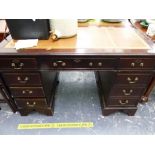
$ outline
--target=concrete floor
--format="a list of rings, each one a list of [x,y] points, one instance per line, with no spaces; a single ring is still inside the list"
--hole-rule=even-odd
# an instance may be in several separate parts
[[[83,135],[84,134],[88,135],[97,134],[113,134],[111,135],[120,134],[118,135],[125,134],[155,134],[155,91],[153,91],[149,99],[148,103],[144,104],[138,104],[138,110],[135,116],[128,116],[125,114],[118,112],[109,116],[104,117],[101,113],[100,103],[96,85],[95,78],[93,72],[60,72],[60,82],[57,90],[55,104],[55,109],[54,116],[47,116],[34,112],[25,117],[21,117],[19,113],[14,114],[10,111],[9,107],[5,104],[0,105],[2,109],[0,112],[0,135],[9,134],[23,134],[21,135],[29,134],[33,134],[37,135],[41,134],[45,135],[50,134],[63,135],[70,134],[68,135],[77,134]],[[91,128],[61,129],[42,129],[20,130],[17,129],[18,124],[22,124],[27,123],[25,124],[38,123],[53,123],[56,122],[93,122],[95,127]]]

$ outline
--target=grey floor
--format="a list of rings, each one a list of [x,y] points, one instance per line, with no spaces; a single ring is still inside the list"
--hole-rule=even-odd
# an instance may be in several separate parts
[[[41,134],[45,135],[50,134],[63,135],[81,134],[79,135],[87,134],[85,135],[100,134],[113,134],[111,135],[118,134],[120,135],[125,134],[155,134],[155,91],[153,91],[149,99],[148,103],[144,104],[138,104],[138,110],[135,116],[128,116],[125,114],[118,112],[109,116],[104,117],[101,113],[99,98],[96,85],[95,78],[93,72],[60,72],[60,82],[57,90],[55,104],[55,109],[54,116],[46,116],[35,112],[30,114],[30,115],[25,117],[21,117],[19,113],[14,114],[10,111],[9,107],[5,104],[0,104],[2,109],[0,112],[0,135],[9,134],[33,134],[37,135]],[[94,128],[58,129],[42,129],[20,130],[17,129],[18,124],[22,124],[27,123],[25,124],[38,123],[54,123],[54,122],[58,123],[59,122],[94,122]]]

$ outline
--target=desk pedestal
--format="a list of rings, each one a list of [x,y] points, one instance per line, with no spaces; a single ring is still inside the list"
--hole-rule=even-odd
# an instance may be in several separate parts
[[[146,83],[145,82],[141,83],[140,78],[147,79],[147,74],[143,74],[139,73],[133,74],[135,81],[133,81],[133,78],[131,74],[130,73],[130,77],[128,72],[113,72],[111,71],[107,72],[97,71],[96,74],[96,79],[98,87],[100,99],[101,101],[102,112],[104,116],[108,115],[117,111],[120,111],[125,113],[129,115],[129,116],[133,116],[135,113],[137,109],[137,106],[141,99],[141,97],[144,93],[146,88],[145,83],[146,85],[147,84],[149,80],[146,80]],[[132,83],[130,80],[132,77]],[[138,79],[136,82],[136,78]]]

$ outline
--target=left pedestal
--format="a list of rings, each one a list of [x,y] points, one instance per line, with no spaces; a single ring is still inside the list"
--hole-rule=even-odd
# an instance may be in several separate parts
[[[51,116],[54,112],[54,98],[58,81],[58,71],[42,70],[39,69],[39,65],[35,58],[3,58],[0,62],[0,66],[2,77],[3,80],[7,88],[9,93],[13,100],[15,105],[22,116],[25,116],[34,111],[47,115]]]

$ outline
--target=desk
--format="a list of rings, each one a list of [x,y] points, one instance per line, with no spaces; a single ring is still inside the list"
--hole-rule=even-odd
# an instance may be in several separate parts
[[[96,80],[100,98],[103,115],[108,115],[117,111],[121,111],[129,115],[134,115],[137,109],[137,105],[143,96],[151,81],[154,76],[155,64],[155,53],[152,42],[146,39],[143,35],[139,33],[130,25],[123,26],[103,25],[88,25],[80,28],[79,26],[77,36],[69,39],[61,39],[57,41],[47,40],[40,40],[37,47],[25,49],[15,50],[14,45],[16,41],[10,40],[9,42],[5,42],[0,50],[0,75],[4,82],[5,86],[9,91],[11,97],[14,101],[14,103],[21,115],[27,115],[32,111],[36,111],[48,115],[53,115],[54,111],[54,99],[55,93],[58,83],[58,79],[59,71],[73,70],[90,70],[94,72],[96,76]]]

